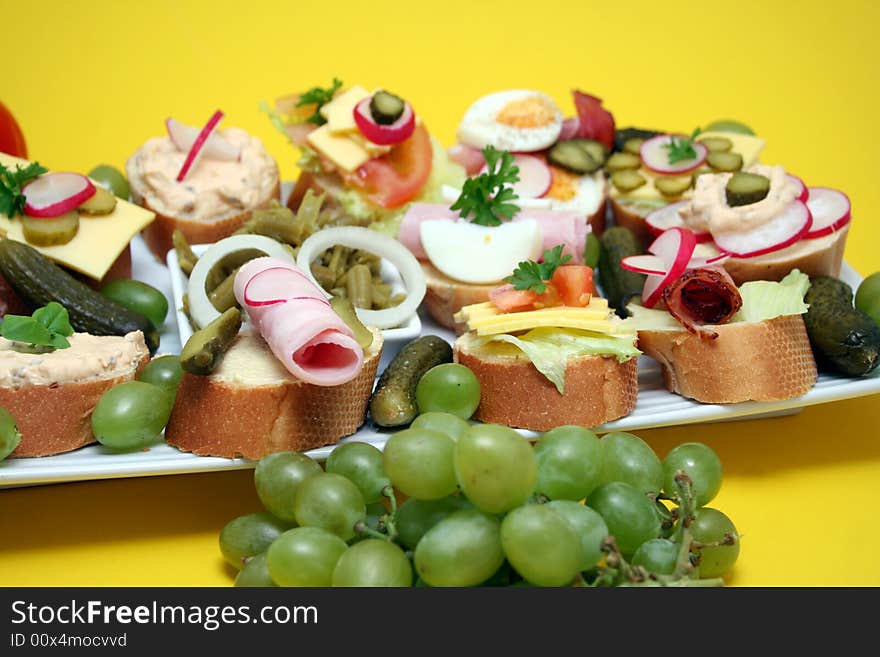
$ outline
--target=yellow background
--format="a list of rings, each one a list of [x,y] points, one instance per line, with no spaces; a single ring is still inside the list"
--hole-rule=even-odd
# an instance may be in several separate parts
[[[811,184],[843,188],[853,200],[854,220],[845,256],[863,275],[878,269],[877,244],[880,240],[877,123],[880,4],[868,1],[622,2],[579,0],[396,2],[215,0],[195,2],[113,0],[24,2],[1,0],[5,60],[0,95],[22,124],[31,156],[53,168],[86,171],[102,161],[119,166],[146,138],[163,133],[166,115],[199,126],[219,107],[227,114],[226,125],[238,125],[262,137],[288,179],[296,176],[294,152],[257,109],[258,102],[340,77],[347,83],[386,87],[408,98],[440,141],[451,144],[458,119],[472,100],[490,91],[519,87],[543,89],[571,113],[570,89],[577,87],[602,97],[620,124],[688,131],[719,117],[743,119],[769,141],[763,161],[783,164]],[[880,480],[880,398],[870,397],[809,408],[793,418],[640,431],[661,456],[682,440],[704,440],[717,450],[725,466],[725,482],[715,505],[730,515],[743,535],[741,558],[728,581],[738,585],[879,585],[877,486]],[[0,492],[0,584],[85,585],[229,585],[232,579],[217,550],[217,534],[227,519],[258,508],[250,471],[70,484]]]

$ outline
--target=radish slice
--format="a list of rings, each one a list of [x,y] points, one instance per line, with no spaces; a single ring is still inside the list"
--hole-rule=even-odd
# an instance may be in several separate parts
[[[176,178],[177,182],[182,182],[190,169],[198,160],[203,150],[204,145],[215,129],[224,115],[222,111],[218,110],[212,116],[199,133],[188,153],[186,158]]]
[[[514,158],[514,165],[519,168],[519,181],[511,185],[514,192],[521,198],[542,198],[549,190],[552,183],[552,174],[548,165],[540,158],[530,155],[517,154]],[[480,170],[479,175],[488,173],[488,169],[485,163]]]
[[[810,211],[805,203],[794,200],[778,215],[771,221],[751,230],[713,234],[717,246],[723,251],[740,258],[756,257],[785,248],[802,238],[809,232],[812,222]]]
[[[831,234],[845,227],[851,221],[851,204],[849,198],[843,193],[837,190],[821,187],[813,187],[809,189],[809,195],[806,204],[812,216],[813,223],[805,238],[810,239],[816,238]]]
[[[33,217],[48,218],[57,217],[75,209],[95,194],[95,186],[87,177],[77,173],[67,172],[56,172],[43,175],[29,183],[21,190],[26,199],[25,210],[26,214]]]
[[[658,257],[654,255],[647,254],[641,255],[629,256],[621,260],[621,268],[638,273],[662,276],[666,273],[666,264]]]
[[[370,110],[370,104],[373,96],[368,96],[358,103],[353,110],[353,118],[358,128],[365,138],[376,145],[396,145],[408,139],[413,133],[415,129],[415,115],[409,102],[404,102],[404,110],[400,117],[393,123],[386,125],[379,124],[374,120]]]
[[[244,289],[244,300],[247,305],[256,307],[272,305],[289,301],[310,299],[329,306],[329,303],[324,298],[306,297],[300,296],[278,297],[277,292],[281,289],[296,289],[297,284],[308,277],[296,270],[284,267],[274,267],[261,271],[249,280]]]
[[[810,193],[808,189],[801,178],[792,174],[786,174],[789,181],[792,183],[797,185],[799,189],[798,195],[796,198],[801,201],[806,202],[809,197]]]
[[[564,120],[562,126],[558,141],[564,141],[572,139],[576,137],[580,129],[580,121],[578,117],[571,117]]]
[[[667,269],[665,276],[649,275],[643,290],[642,302],[645,307],[653,308],[661,298],[662,293],[666,286],[681,276],[687,268],[696,247],[696,238],[692,232],[681,228],[674,228],[665,232],[648,247],[649,251],[658,257],[665,265]]]
[[[200,130],[184,124],[170,117],[166,121],[166,127],[169,137],[179,151],[184,152],[189,152],[199,137]],[[226,161],[235,161],[239,159],[241,154],[241,149],[235,146],[216,133],[212,133],[203,146],[203,155],[211,159]]]
[[[464,168],[468,176],[472,176],[477,175],[481,167],[485,164],[485,160],[481,150],[468,146],[459,143],[449,148],[447,152],[450,158]]]
[[[645,219],[646,224],[649,230],[654,236],[658,236],[671,228],[677,227],[687,229],[687,226],[681,216],[680,211],[689,205],[690,201],[680,201],[660,208],[648,214]],[[693,231],[698,243],[710,242],[712,239],[711,233]]]
[[[697,157],[679,161],[673,164],[669,162],[669,147],[673,138],[680,139],[688,139],[684,136],[660,135],[644,141],[640,149],[640,156],[645,167],[657,173],[670,174],[681,174],[695,170],[705,161],[708,153],[707,147],[697,142],[691,142]]]

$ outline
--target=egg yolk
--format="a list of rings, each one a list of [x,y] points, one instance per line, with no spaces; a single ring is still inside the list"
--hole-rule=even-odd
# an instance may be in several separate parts
[[[540,96],[528,96],[507,103],[501,110],[496,118],[496,122],[516,128],[534,128],[543,127],[551,124],[558,118],[555,106],[546,99]]]
[[[578,176],[555,166],[551,166],[551,185],[545,196],[556,200],[565,201],[571,200],[576,196],[578,184]]]

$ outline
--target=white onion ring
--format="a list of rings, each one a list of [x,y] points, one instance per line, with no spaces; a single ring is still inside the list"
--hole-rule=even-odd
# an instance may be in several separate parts
[[[394,307],[378,311],[356,307],[356,314],[362,323],[382,329],[394,328],[401,325],[415,313],[426,292],[426,280],[420,264],[410,251],[395,239],[368,228],[348,226],[324,228],[314,233],[303,242],[298,252],[297,265],[319,288],[323,289],[317,282],[311,272],[311,263],[325,250],[337,245],[364,250],[388,260],[397,268],[406,287],[407,297],[403,302]],[[325,292],[329,298],[333,296]]]
[[[259,235],[242,234],[228,237],[217,242],[208,248],[199,258],[190,275],[187,289],[190,317],[202,329],[220,316],[210,300],[205,288],[208,275],[217,263],[230,254],[244,250],[257,250],[268,256],[277,257],[293,263],[293,257],[281,243],[271,238]]]

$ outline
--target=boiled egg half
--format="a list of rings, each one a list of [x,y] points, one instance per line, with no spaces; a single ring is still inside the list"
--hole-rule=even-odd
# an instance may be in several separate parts
[[[562,112],[552,99],[544,93],[530,90],[508,90],[494,93],[483,97],[474,102],[465,113],[457,132],[457,138],[460,143],[480,149],[490,145],[499,150],[518,152],[532,152],[547,149],[556,142],[561,132],[563,120]]]

